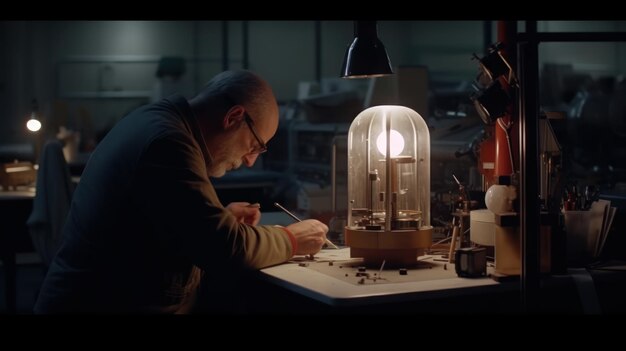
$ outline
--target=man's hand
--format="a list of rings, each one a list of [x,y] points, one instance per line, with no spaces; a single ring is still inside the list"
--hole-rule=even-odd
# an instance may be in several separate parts
[[[257,225],[261,217],[260,207],[252,205],[247,202],[234,202],[227,205],[226,207],[237,219],[241,223],[245,223],[251,225]]]
[[[290,225],[286,227],[295,237],[297,241],[297,250],[296,255],[301,255],[314,254],[320,251],[325,242],[326,234],[328,231],[328,227],[320,221],[312,219],[308,219]]]

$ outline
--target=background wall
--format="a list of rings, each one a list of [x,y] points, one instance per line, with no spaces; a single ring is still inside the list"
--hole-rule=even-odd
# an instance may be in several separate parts
[[[613,75],[626,72],[626,43],[589,43],[574,42],[570,43],[547,43],[540,45],[540,64],[548,63],[572,64],[575,71],[589,74],[596,78],[603,75]],[[626,21],[539,21],[538,26],[538,31],[555,32],[621,32],[626,31]]]
[[[180,56],[186,59],[187,72],[184,78],[185,94],[190,95],[224,67],[223,33],[227,38],[228,68],[242,68],[244,56],[244,30],[247,25],[249,68],[265,77],[273,86],[279,100],[283,103],[296,98],[298,82],[316,80],[317,68],[321,78],[338,76],[344,52],[353,35],[353,21],[345,21],[187,21],[6,21],[0,23],[0,120],[0,144],[29,140],[23,125],[31,110],[31,99],[38,98],[43,116],[61,123],[89,125],[96,131],[105,130],[131,110],[151,100],[157,80],[154,73],[160,56]],[[476,63],[471,60],[471,54],[484,52],[483,21],[380,21],[379,32],[394,65],[425,65],[429,67],[431,80],[472,81],[477,73]],[[626,70],[625,44],[597,43],[592,50],[583,51],[576,43],[541,45],[541,62],[571,62],[576,55],[576,69],[598,74],[616,74]],[[565,22],[541,21],[538,30],[626,30],[625,22]],[[318,67],[316,48],[317,32],[320,47]],[[495,21],[492,26],[495,39]]]

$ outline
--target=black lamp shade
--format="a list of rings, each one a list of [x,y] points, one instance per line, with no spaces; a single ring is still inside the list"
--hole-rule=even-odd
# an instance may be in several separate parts
[[[393,73],[390,61],[388,55],[384,46],[378,37],[376,21],[355,21],[355,37],[352,43],[348,48],[346,52],[341,71],[341,78],[357,78],[374,77],[388,75]]]

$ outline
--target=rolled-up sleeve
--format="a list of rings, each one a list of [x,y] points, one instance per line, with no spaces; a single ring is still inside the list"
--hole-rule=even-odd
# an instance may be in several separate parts
[[[151,221],[158,236],[157,240],[173,254],[186,257],[194,264],[204,269],[227,264],[234,264],[257,269],[281,263],[289,259],[295,250],[290,235],[279,228],[271,226],[252,226],[239,222],[219,201],[214,189],[207,176],[205,163],[200,149],[191,137],[182,132],[173,132],[157,138],[151,142],[142,155],[139,167],[132,182],[132,200],[142,212],[141,216]]]

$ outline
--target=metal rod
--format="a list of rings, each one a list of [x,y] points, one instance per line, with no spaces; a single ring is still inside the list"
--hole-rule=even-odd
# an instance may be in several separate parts
[[[377,178],[377,174],[374,170],[374,172],[370,171],[368,180],[369,182],[369,195],[367,199],[367,205],[369,220],[370,225],[374,225],[374,205],[375,201],[374,188],[374,182],[375,182]]]
[[[386,261],[387,260],[383,260],[381,266],[379,270],[379,275],[378,273],[379,279],[382,275],[382,272],[384,268]]]
[[[280,209],[295,220],[299,222],[303,221],[300,219],[288,210],[278,203],[276,202],[273,204],[278,208]]]
[[[538,85],[538,46],[536,21],[526,21],[527,41],[518,42],[518,51],[519,59],[518,64],[522,84],[519,97],[520,175],[520,222],[521,244],[521,273],[520,277],[522,305],[524,312],[530,313],[537,312],[539,307],[540,259],[539,249],[540,223],[539,189],[538,158],[538,120],[539,116]]]
[[[386,162],[385,164],[386,168],[385,179],[385,191],[387,195],[385,203],[385,231],[390,233],[391,229],[391,223],[392,217],[391,213],[392,191],[392,178],[391,180],[392,173],[391,154],[391,150],[390,146],[391,142],[391,131],[390,114],[385,117],[386,123],[384,132],[386,135],[386,153],[385,158]]]

